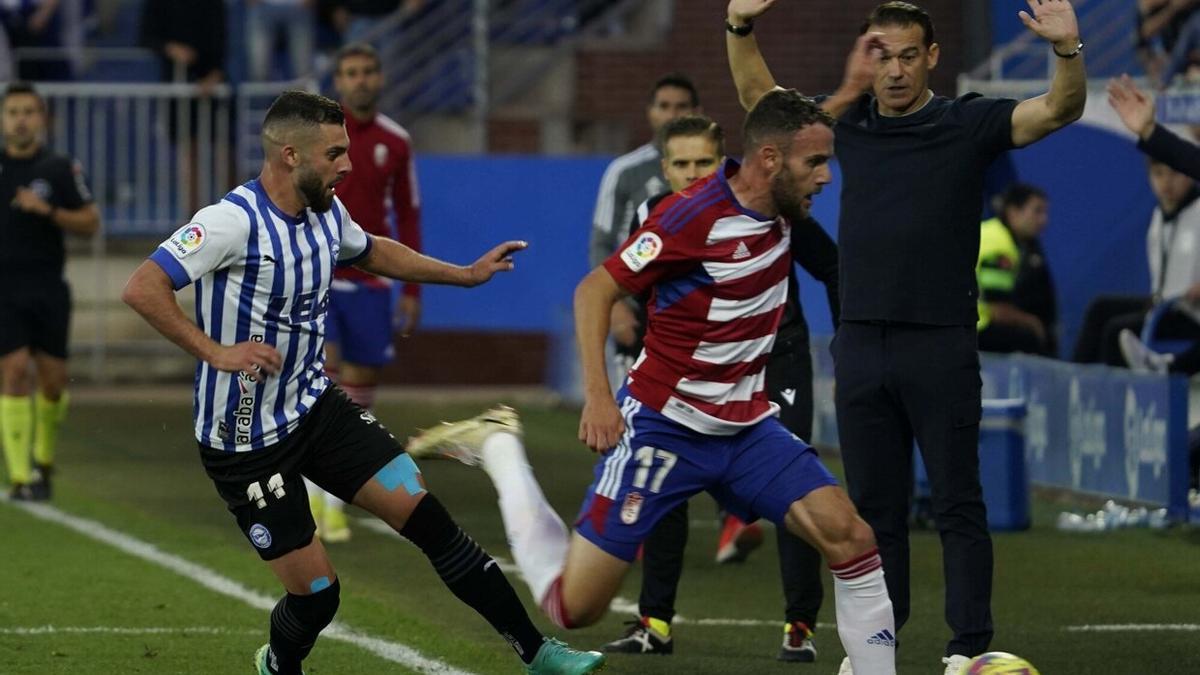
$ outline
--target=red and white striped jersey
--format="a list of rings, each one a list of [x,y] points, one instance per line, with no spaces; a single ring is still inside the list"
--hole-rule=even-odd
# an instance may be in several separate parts
[[[779,411],[765,393],[765,370],[786,303],[790,268],[790,227],[783,218],[770,218],[740,206],[727,183],[740,167],[730,159],[718,172],[661,201],[638,231],[604,264],[619,285],[635,295],[650,291],[645,348],[629,373],[630,394],[667,417],[702,434],[731,435]]]
[[[419,252],[421,248],[420,203],[411,138],[405,129],[385,115],[377,114],[370,120],[364,121],[356,119],[345,107],[345,124],[350,142],[348,153],[353,169],[336,188],[336,193],[362,228],[370,234],[393,238]],[[389,288],[393,282],[353,267],[337,269],[336,278],[382,288]],[[419,296],[419,284],[408,283],[403,286],[405,295]]]

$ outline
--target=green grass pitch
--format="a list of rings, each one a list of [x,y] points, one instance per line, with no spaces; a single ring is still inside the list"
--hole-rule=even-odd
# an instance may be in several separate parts
[[[191,580],[5,504],[0,508],[0,675],[175,673],[224,675],[251,672],[250,655],[266,638],[267,612],[205,589]],[[1020,653],[1049,675],[1200,673],[1197,630],[1074,632],[1066,627],[1088,624],[1200,624],[1200,536],[1190,531],[1124,531],[1093,535],[1058,533],[1051,524],[1060,505],[1038,500],[1032,532],[995,535],[995,649]],[[279,587],[242,537],[200,467],[192,437],[188,403],[79,403],[74,406],[63,432],[54,506],[72,515],[98,521],[273,597]],[[773,537],[743,565],[719,568],[711,561],[717,535],[711,498],[700,496],[692,506],[693,527],[677,609],[685,619],[747,619],[754,625],[677,625],[674,657],[612,657],[609,673],[834,673],[843,654],[834,630],[826,625],[817,631],[817,664],[781,664],[773,660],[781,638],[782,602]],[[451,597],[417,549],[356,522],[366,515],[355,510],[355,539],[330,549],[344,588],[339,620],[366,634],[412,647],[427,656],[475,673],[517,673],[520,663],[484,622]],[[595,458],[575,440],[576,411],[531,407],[523,410],[532,462],[550,500],[568,522],[574,518]],[[941,556],[936,533],[913,534],[913,616],[901,635],[900,673],[938,673],[947,630],[942,619]],[[422,467],[430,486],[467,531],[494,555],[509,558],[493,489],[482,471],[447,462],[426,462]],[[309,675],[344,675],[409,672],[346,642],[322,639],[305,667]],[[486,401],[475,405],[383,404],[378,415],[399,437],[441,419],[473,415]],[[594,648],[620,633],[627,616],[612,614],[596,626],[560,636],[577,646]],[[820,621],[833,623],[833,597],[826,573],[826,601]],[[622,597],[636,599],[639,577],[636,569],[626,582]],[[556,633],[529,602],[530,612],[547,632]],[[512,578],[522,597],[529,596],[523,582]]]

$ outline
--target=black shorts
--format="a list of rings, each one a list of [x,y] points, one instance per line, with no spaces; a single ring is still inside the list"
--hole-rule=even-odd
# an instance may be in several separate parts
[[[315,524],[310,510],[304,481],[305,477],[346,502],[352,502],[359,489],[393,460],[405,453],[402,446],[372,414],[352,402],[342,390],[332,384],[306,416],[300,427],[280,443],[255,451],[232,453],[200,445],[201,462],[243,532],[263,560],[273,560],[309,544],[315,533]]]
[[[813,427],[813,365],[808,336],[805,332],[796,335],[781,337],[777,342],[766,367],[766,388],[769,399],[780,406],[779,418],[785,428],[810,443]]]
[[[26,279],[19,284],[3,282],[0,288],[0,356],[27,347],[34,351],[65,359],[68,355],[68,338],[71,304],[70,288],[63,279],[31,280]]]

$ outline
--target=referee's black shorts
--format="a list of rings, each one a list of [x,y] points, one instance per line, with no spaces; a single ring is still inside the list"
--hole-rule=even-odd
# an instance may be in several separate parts
[[[353,403],[341,389],[332,384],[306,416],[300,427],[281,442],[256,451],[228,452],[200,445],[201,459],[207,473],[244,534],[263,560],[272,560],[308,545],[315,534],[315,524],[307,498],[305,477],[346,502],[352,502],[358,491],[383,468],[396,460],[398,471],[419,472],[398,441],[371,413]]]
[[[25,348],[52,356],[65,359],[68,355],[68,339],[71,305],[70,289],[66,282],[60,278],[34,279],[22,278],[19,282],[0,280],[0,356]]]

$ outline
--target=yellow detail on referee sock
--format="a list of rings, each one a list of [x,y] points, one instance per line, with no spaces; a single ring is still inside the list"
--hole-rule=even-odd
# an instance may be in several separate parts
[[[669,622],[658,619],[649,616],[647,619],[648,626],[657,633],[663,637],[669,637],[671,632],[671,625]]]
[[[21,396],[0,396],[0,426],[10,482],[26,484],[31,481],[31,440],[33,429],[33,417],[29,397]]]
[[[34,411],[35,429],[33,445],[33,453],[34,461],[40,465],[51,465],[54,461],[59,430],[64,420],[68,402],[68,398],[65,391],[57,401],[52,401],[45,397],[43,393],[39,392],[35,395]]]

